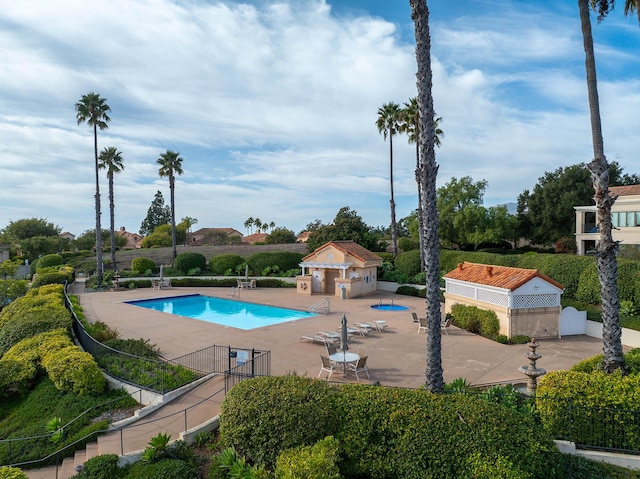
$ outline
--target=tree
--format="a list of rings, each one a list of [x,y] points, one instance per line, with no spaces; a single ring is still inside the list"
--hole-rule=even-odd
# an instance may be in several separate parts
[[[13,261],[9,260],[4,260],[0,265],[0,276],[6,280],[8,276],[15,276],[18,270],[22,263],[22,261],[20,260]]]
[[[151,204],[148,210],[147,215],[143,221],[142,221],[139,233],[144,236],[151,234],[155,229],[158,226],[165,224],[170,224],[171,218],[171,210],[169,206],[165,206],[163,195],[160,191],[157,191]]]
[[[91,92],[81,97],[80,101],[75,104],[77,124],[86,123],[93,127],[94,139],[95,182],[96,187],[95,194],[96,236],[96,254],[97,284],[99,287],[102,283],[103,272],[102,263],[102,247],[100,233],[101,229],[100,214],[100,204],[98,151],[97,132],[98,128],[102,130],[108,129],[108,122],[111,120],[108,114],[111,110],[105,99],[101,97],[98,93]]]
[[[81,234],[76,237],[73,241],[75,247],[80,250],[92,250],[95,246],[95,238],[96,234],[95,229],[90,229],[85,231]],[[110,231],[102,228],[101,235],[101,243],[105,244],[109,239],[110,235]],[[117,241],[116,239],[116,244],[118,244]]]
[[[294,232],[286,228],[282,227],[277,227],[279,228],[272,229],[271,233],[265,238],[265,244],[287,244],[296,243],[297,238]]]
[[[121,172],[124,168],[122,154],[114,147],[105,147],[100,154],[99,159],[99,169],[106,169],[107,173],[109,194],[110,222],[110,247],[112,267],[116,270],[116,250],[115,227],[115,214],[114,195],[113,180],[114,174]]]
[[[423,216],[421,207],[422,201],[421,196],[420,173],[420,153],[419,130],[419,116],[418,99],[414,97],[404,104],[405,108],[401,112],[401,122],[399,127],[401,132],[407,133],[409,144],[416,144],[416,167],[415,174],[418,190],[418,206],[417,213],[418,227],[422,229]],[[443,118],[439,117],[435,119],[434,130],[435,135],[434,140],[435,146],[441,147],[441,138],[445,135],[439,126],[439,124]],[[420,244],[420,249],[421,269],[424,271],[425,260],[424,255],[424,248]]]
[[[397,230],[394,193],[393,178],[393,137],[398,131],[399,127],[401,110],[398,104],[390,102],[378,109],[378,117],[376,123],[377,130],[382,134],[385,141],[389,136],[390,154],[390,188],[391,232],[392,252],[394,257],[398,255],[397,236]]]
[[[247,230],[247,233],[250,234],[250,230],[252,233],[252,228],[254,224],[255,220],[251,217],[250,217],[244,222],[244,226]]]
[[[465,176],[459,180],[454,177],[445,185],[437,189],[437,200],[436,200],[439,222],[439,236],[445,245],[463,248],[466,243],[465,235],[468,239],[468,232],[463,232],[465,224],[460,221],[456,222],[456,217],[466,208],[470,206],[482,206],[484,193],[487,185],[487,181],[483,180],[475,182],[470,176]],[[466,227],[473,227],[472,223]]]
[[[339,210],[332,224],[326,225],[321,225],[314,229],[308,228],[311,232],[307,244],[309,251],[312,251],[330,241],[339,240],[351,240],[372,251],[379,251],[381,247],[378,243],[376,235],[372,232],[372,228],[365,224],[357,212],[346,206]]]
[[[32,262],[41,256],[49,254],[59,253],[70,247],[70,240],[59,236],[34,236],[20,241],[19,245],[22,257]]]
[[[424,217],[421,233],[421,244],[425,251],[426,295],[426,314],[427,320],[426,343],[426,389],[439,393],[444,387],[441,352],[440,305],[440,281],[438,222],[438,214],[436,200],[436,179],[438,171],[435,154],[434,110],[432,92],[432,76],[430,50],[429,13],[426,0],[410,0],[411,14],[415,26],[418,102],[419,112],[420,164],[421,209]]]
[[[160,177],[169,177],[170,193],[171,223],[172,231],[172,256],[174,260],[177,256],[176,243],[175,203],[175,175],[180,175],[183,173],[182,166],[182,159],[176,151],[168,150],[159,157],[156,163],[160,166],[159,171]]]
[[[57,236],[62,232],[61,228],[55,225],[44,218],[37,218],[27,218],[14,221],[10,221],[8,225],[3,229],[2,233],[3,241],[9,242],[26,239],[37,236]]]
[[[609,179],[609,169],[604,150],[599,104],[595,58],[589,7],[590,1],[593,8],[598,7],[598,21],[603,20],[614,7],[615,0],[578,0],[585,57],[586,76],[594,158],[588,165],[592,178],[595,193],[596,213],[596,222],[600,235],[596,253],[596,266],[601,287],[603,334],[603,349],[604,357],[600,368],[609,373],[626,370],[621,342],[620,307],[617,282],[618,276],[617,256],[618,244],[612,240],[612,230],[611,209],[616,197],[611,196],[608,189]],[[640,0],[625,0],[625,15],[632,13],[634,9],[638,10],[638,19],[640,23]]]
[[[192,232],[192,226],[198,223],[198,219],[194,218],[188,216],[181,219],[181,223],[182,223],[186,225],[187,233],[185,244],[188,244],[188,242],[191,236]]]

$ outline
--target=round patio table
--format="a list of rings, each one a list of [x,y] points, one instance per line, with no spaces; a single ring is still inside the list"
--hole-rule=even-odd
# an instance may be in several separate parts
[[[337,352],[329,356],[329,359],[332,361],[343,365],[343,373],[342,377],[346,376],[347,365],[352,363],[356,363],[360,358],[359,354],[349,352],[345,352],[341,351],[342,352]]]

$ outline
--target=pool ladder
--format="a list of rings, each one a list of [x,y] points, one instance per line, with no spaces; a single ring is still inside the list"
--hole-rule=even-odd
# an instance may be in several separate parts
[[[328,298],[323,298],[323,299],[317,302],[311,306],[309,307],[308,312],[319,312],[321,311],[325,313],[323,314],[330,314],[330,303]]]

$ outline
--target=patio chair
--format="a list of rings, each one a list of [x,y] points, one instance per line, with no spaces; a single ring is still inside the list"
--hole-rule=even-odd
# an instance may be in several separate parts
[[[321,369],[319,373],[318,378],[322,375],[323,371],[327,371],[329,374],[326,379],[329,379],[334,371],[337,365],[335,363],[331,362],[329,358],[321,355],[322,364]]]
[[[336,348],[335,344],[332,343],[330,344],[325,344],[328,356],[330,356],[336,353],[337,351],[337,346]]]
[[[241,279],[237,279],[237,288],[239,289],[243,289],[244,287],[243,281]]]
[[[427,319],[425,318],[419,318],[418,330],[417,331],[418,335],[422,330],[424,330],[426,334],[427,328]]]
[[[367,378],[370,378],[368,368],[366,364],[368,356],[361,356],[355,364],[349,364],[349,370],[355,373],[358,383],[359,381],[359,377],[358,373],[366,372]]]
[[[250,280],[249,288],[251,289],[255,289],[257,288],[256,284],[256,280],[255,279],[251,279],[253,280]]]
[[[418,324],[419,324],[420,320],[416,312],[412,312],[411,315],[412,315],[413,323]]]
[[[441,320],[441,330],[445,330],[446,335],[448,335],[448,330],[450,327],[452,323],[453,319],[453,317],[449,315],[448,315],[444,318],[446,319]]]

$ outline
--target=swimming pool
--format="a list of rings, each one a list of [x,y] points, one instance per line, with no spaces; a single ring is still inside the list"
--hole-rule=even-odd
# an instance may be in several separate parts
[[[207,296],[196,294],[192,295],[130,301],[125,302],[135,306],[151,309],[162,312],[245,330],[249,330],[315,316],[317,314],[295,310]]]
[[[371,308],[382,311],[401,311],[407,310],[411,309],[407,306],[391,304],[384,304],[383,303],[379,304],[371,305]]]

